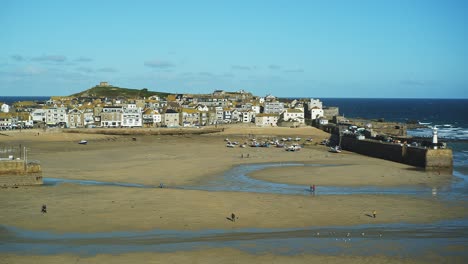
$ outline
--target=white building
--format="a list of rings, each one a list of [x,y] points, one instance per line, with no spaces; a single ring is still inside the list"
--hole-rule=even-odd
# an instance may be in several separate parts
[[[257,114],[255,118],[255,122],[256,126],[262,127],[266,127],[277,126],[278,121],[279,119],[279,115],[275,114]]]
[[[68,119],[67,108],[63,107],[54,107],[46,109],[45,110],[46,120],[46,124],[52,126],[58,126],[56,125],[68,127]]]
[[[257,114],[259,114],[261,110],[261,107],[258,105],[252,105],[251,108],[251,110]]]
[[[143,123],[142,116],[142,112],[140,107],[139,106],[138,108],[136,104],[128,104],[128,105],[122,108],[122,121],[121,126],[124,127],[142,127]]]
[[[309,110],[311,110],[315,107],[321,109],[323,108],[323,104],[322,103],[319,99],[315,99],[311,98],[310,101],[309,105],[308,106]]]
[[[205,112],[209,111],[209,110],[208,106],[202,104],[198,104],[196,108],[198,111],[201,111]]]
[[[305,122],[304,116],[304,112],[299,109],[294,109],[288,108],[290,109],[285,109],[285,110],[282,115],[282,119],[285,121],[289,121],[298,122],[302,124],[306,123]]]
[[[241,111],[242,117],[242,122],[245,123],[252,123],[250,122],[254,121],[256,115],[255,112],[251,111],[243,111],[242,113]]]
[[[284,103],[280,102],[265,102],[264,107],[264,113],[269,114],[281,114],[284,110]]]
[[[4,103],[2,105],[1,103],[0,111],[4,113],[8,113],[10,110],[10,106]]]
[[[46,120],[46,110],[44,109],[36,109],[32,111],[30,115],[32,116],[33,123],[34,122],[45,122]]]
[[[237,109],[234,109],[231,113],[231,118],[232,122],[238,122],[242,120],[242,112]]]
[[[324,116],[324,112],[323,109],[316,107],[315,107],[311,109],[311,119],[314,120],[320,118]]]
[[[83,124],[85,127],[89,125],[93,125],[94,123],[94,113],[93,109],[89,108],[87,108],[83,110]]]
[[[233,122],[232,121],[232,109],[228,108],[225,108],[223,111],[223,118],[224,122],[229,123]]]
[[[218,106],[214,108],[216,116],[216,120],[218,123],[222,123],[224,119],[224,111],[223,107],[219,106]]]

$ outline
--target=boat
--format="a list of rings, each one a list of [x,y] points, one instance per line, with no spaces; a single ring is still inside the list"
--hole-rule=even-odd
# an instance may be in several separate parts
[[[79,142],[77,143],[80,144],[84,145],[88,143],[86,140],[82,140]]]
[[[297,144],[294,144],[286,148],[286,151],[290,151],[293,152],[301,150],[301,146]]]
[[[340,146],[336,146],[334,147],[330,147],[330,152],[336,153],[340,153],[341,151],[341,147]]]

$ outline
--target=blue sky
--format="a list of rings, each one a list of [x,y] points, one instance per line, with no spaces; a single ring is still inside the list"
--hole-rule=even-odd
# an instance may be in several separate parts
[[[0,4],[0,95],[67,95],[87,89],[105,80],[116,86],[179,93],[209,93],[216,89],[235,91],[242,89],[261,95],[271,94],[284,97],[343,97],[424,98],[468,98],[468,1],[395,0],[311,1],[226,1],[148,1],[138,0],[130,1],[2,0]]]

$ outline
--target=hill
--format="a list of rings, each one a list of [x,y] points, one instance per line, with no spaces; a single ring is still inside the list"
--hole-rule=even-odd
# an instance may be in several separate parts
[[[163,98],[168,97],[169,93],[149,91],[146,88],[142,89],[138,89],[122,88],[114,86],[96,86],[87,90],[71,95],[73,97],[106,97],[110,98],[115,97],[136,98],[149,97],[153,95],[156,95]]]

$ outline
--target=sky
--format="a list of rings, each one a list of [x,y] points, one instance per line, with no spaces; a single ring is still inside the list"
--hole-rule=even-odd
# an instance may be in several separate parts
[[[103,81],[121,87],[175,93],[210,93],[215,90],[237,91],[242,89],[260,96],[270,94],[283,97],[396,98],[468,98],[468,1],[460,0],[349,0],[307,1],[291,0],[182,1],[108,0],[55,0],[1,0],[0,5],[0,96],[35,96],[68,95],[88,89]]]

